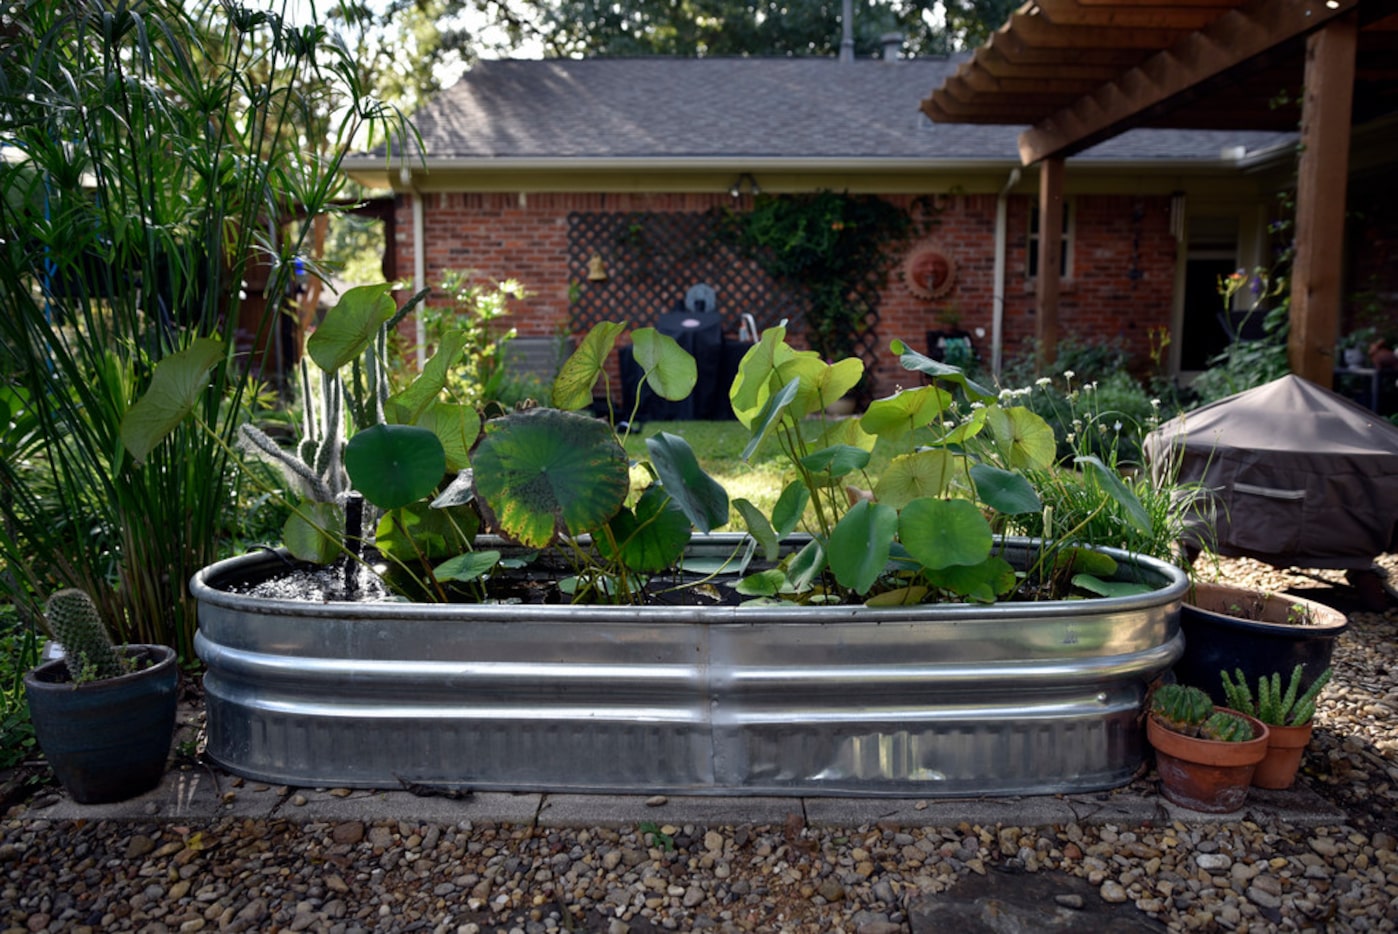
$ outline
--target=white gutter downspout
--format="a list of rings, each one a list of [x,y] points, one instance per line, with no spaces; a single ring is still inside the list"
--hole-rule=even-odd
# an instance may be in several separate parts
[[[998,195],[996,207],[992,310],[992,339],[991,362],[992,375],[998,380],[1002,368],[1007,254],[1007,208],[1009,192],[1019,183],[1021,175],[1020,168],[1012,169],[1005,185]]]
[[[422,195],[411,188],[412,177],[410,170],[405,167],[400,170],[400,179],[408,188],[412,203],[413,243],[414,257],[414,294],[421,292],[426,286],[425,235],[425,219]],[[414,313],[415,354],[417,371],[421,373],[425,367],[426,357],[426,337],[424,320],[420,313]]]

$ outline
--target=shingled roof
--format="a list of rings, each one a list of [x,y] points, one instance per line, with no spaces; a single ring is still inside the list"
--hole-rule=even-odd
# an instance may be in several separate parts
[[[461,166],[572,162],[635,161],[655,167],[769,160],[786,164],[853,163],[1017,162],[1017,127],[934,124],[919,110],[922,99],[957,69],[961,57],[842,63],[832,58],[647,58],[516,60],[484,61],[421,108],[413,118],[423,140],[427,162]],[[1088,151],[1078,160],[1147,161],[1220,161],[1225,148],[1244,147],[1253,153],[1288,141],[1292,134],[1220,131],[1137,130]]]

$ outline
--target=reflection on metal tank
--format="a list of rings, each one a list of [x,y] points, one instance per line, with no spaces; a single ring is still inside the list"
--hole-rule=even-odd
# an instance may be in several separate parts
[[[1183,650],[1177,615],[1187,582],[1181,571],[1161,562],[1114,553],[1125,569],[1160,588],[1141,597],[972,606],[736,608],[298,603],[225,593],[229,582],[267,576],[279,565],[275,555],[246,556],[218,563],[197,575],[191,586],[200,603],[199,656],[206,662],[208,754],[235,774],[278,784],[390,788],[409,782],[519,791],[902,796],[1060,793],[1108,788],[1130,781],[1144,761],[1145,739],[1139,716],[1148,684],[1169,668]],[[1017,542],[1006,557],[1024,556],[1029,543]],[[738,536],[710,536],[729,549]]]

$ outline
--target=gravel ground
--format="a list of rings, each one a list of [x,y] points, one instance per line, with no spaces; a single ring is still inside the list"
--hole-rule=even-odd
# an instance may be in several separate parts
[[[456,825],[225,819],[184,824],[28,820],[21,804],[0,821],[0,931],[398,931],[643,934],[659,930],[846,932],[1109,931],[1381,931],[1398,929],[1398,741],[1391,723],[1398,706],[1398,608],[1383,613],[1355,612],[1335,654],[1336,677],[1323,694],[1301,781],[1348,814],[1343,825],[1307,827],[1239,821],[1121,825],[1071,824],[1034,828],[995,825],[807,827],[796,816],[784,826],[682,826],[558,829],[463,822]],[[1280,572],[1248,561],[1225,561],[1201,572],[1274,590],[1301,589],[1343,599],[1343,578],[1334,572]],[[1398,582],[1398,559],[1380,560]],[[1132,790],[1153,788],[1147,775]]]

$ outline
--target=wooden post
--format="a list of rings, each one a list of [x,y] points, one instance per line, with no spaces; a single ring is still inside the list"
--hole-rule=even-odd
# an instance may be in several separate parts
[[[1040,171],[1039,206],[1039,236],[1036,292],[1037,310],[1035,333],[1037,342],[1036,370],[1041,374],[1056,361],[1059,338],[1059,318],[1060,272],[1062,255],[1063,191],[1065,160],[1061,157],[1051,157],[1042,161]]]
[[[1292,372],[1323,387],[1332,388],[1341,295],[1341,276],[1355,62],[1358,29],[1356,15],[1352,13],[1332,21],[1307,39],[1295,224],[1296,250],[1292,272],[1288,360]]]

